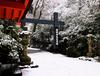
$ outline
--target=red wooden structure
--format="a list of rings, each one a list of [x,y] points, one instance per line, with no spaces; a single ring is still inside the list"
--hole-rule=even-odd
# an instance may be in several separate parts
[[[6,19],[15,20],[19,22],[23,16],[28,5],[30,0],[0,0],[0,19]]]

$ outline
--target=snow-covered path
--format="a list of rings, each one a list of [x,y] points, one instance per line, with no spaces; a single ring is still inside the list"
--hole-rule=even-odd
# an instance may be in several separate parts
[[[77,58],[69,58],[59,54],[54,54],[47,52],[41,52],[37,53],[29,54],[29,55],[32,59],[34,62],[34,64],[38,64],[40,66],[37,68],[30,69],[32,68],[24,69],[22,70],[23,74],[23,76],[100,76],[99,73],[100,75],[100,63],[87,61],[78,60]]]

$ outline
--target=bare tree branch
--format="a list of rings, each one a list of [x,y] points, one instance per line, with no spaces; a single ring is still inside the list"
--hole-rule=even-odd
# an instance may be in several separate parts
[[[34,11],[33,12],[33,16],[34,18],[37,17],[35,18],[39,17],[37,18],[40,19],[42,15],[42,13],[44,6],[44,0],[37,0]],[[34,24],[33,32],[37,31],[36,30],[36,28],[37,24]],[[42,5],[40,7],[40,2],[42,2]],[[39,14],[37,15],[37,10]]]

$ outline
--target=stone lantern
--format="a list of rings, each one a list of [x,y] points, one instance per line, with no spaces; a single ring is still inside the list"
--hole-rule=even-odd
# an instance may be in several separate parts
[[[89,34],[87,35],[88,47],[88,51],[87,56],[90,57],[93,55],[92,49],[93,41],[93,34]]]
[[[29,43],[29,33],[27,31],[23,31],[20,35],[22,39],[21,41],[22,47],[23,48],[21,54],[21,61],[22,65],[30,65],[31,61],[31,58],[27,56],[27,47]]]

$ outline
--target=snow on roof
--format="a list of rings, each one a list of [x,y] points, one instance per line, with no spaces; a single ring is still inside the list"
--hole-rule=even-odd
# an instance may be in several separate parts
[[[30,34],[30,32],[28,31],[23,31],[19,34]]]
[[[88,34],[87,37],[93,37],[93,34]]]

